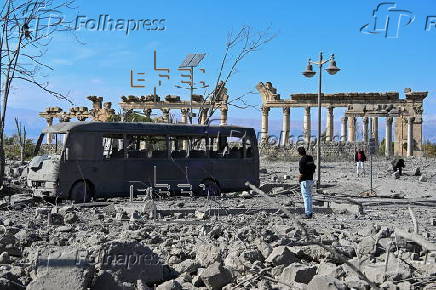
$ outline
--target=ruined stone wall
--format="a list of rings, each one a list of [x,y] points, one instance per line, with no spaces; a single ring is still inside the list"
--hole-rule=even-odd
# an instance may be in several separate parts
[[[354,157],[355,151],[359,148],[361,148],[369,155],[368,145],[361,143],[351,144],[353,143],[340,143],[333,142],[322,144],[321,149],[322,159],[325,161],[333,161],[354,162]],[[297,148],[303,145],[300,144],[292,144],[286,147],[270,146],[261,146],[259,149],[261,157],[266,158],[273,160],[285,160],[294,161],[298,160],[300,156],[298,155]],[[317,148],[316,144],[311,145],[307,146],[307,143],[304,147],[306,148],[308,154],[316,158],[317,154]]]

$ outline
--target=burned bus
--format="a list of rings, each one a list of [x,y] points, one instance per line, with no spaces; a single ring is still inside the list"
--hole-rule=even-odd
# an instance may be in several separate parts
[[[166,194],[180,193],[218,195],[225,192],[239,191],[247,189],[245,182],[259,185],[259,156],[254,129],[234,126],[218,126],[154,123],[64,122],[45,128],[39,138],[35,151],[35,156],[29,164],[27,182],[37,196],[71,199],[77,202],[87,202],[92,199],[119,196],[129,196],[130,186],[143,187],[152,187]],[[38,154],[43,143],[52,143],[50,154]]]

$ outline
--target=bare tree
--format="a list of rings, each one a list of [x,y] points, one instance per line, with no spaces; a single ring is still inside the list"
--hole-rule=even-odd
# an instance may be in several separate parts
[[[63,94],[51,89],[48,82],[43,79],[47,76],[43,74],[44,70],[52,70],[52,68],[43,61],[43,57],[55,33],[62,31],[72,31],[71,22],[65,21],[64,14],[67,9],[75,9],[72,6],[74,0],[6,0],[1,8],[0,14],[1,22],[0,49],[0,69],[1,99],[0,122],[0,185],[2,185],[4,170],[5,159],[4,148],[4,132],[6,113],[11,90],[16,81],[30,83],[45,92],[59,99],[68,100],[68,98]]]
[[[15,122],[17,131],[17,138],[18,144],[20,148],[20,162],[22,162],[24,161],[26,145],[26,127],[21,124],[23,123],[19,122],[18,118],[15,118]]]
[[[255,31],[251,26],[242,26],[237,33],[232,32],[228,33],[225,48],[225,52],[222,59],[214,88],[214,90],[208,94],[204,101],[209,101],[213,104],[209,107],[207,122],[218,108],[215,104],[219,101],[219,97],[222,96],[226,86],[234,74],[238,72],[238,67],[243,60],[249,55],[259,50],[265,45],[275,38],[276,34],[273,33],[269,27],[263,31]],[[254,91],[250,91],[246,93],[228,100],[228,105],[243,109],[250,107],[254,107],[247,102],[246,97],[251,94],[256,94]]]

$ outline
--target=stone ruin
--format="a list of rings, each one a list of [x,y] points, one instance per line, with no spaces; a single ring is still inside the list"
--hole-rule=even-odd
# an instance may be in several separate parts
[[[158,95],[149,95],[137,97],[132,95],[127,96],[122,96],[119,105],[122,110],[122,116],[125,116],[127,112],[131,112],[137,110],[141,110],[145,116],[151,118],[152,110],[161,110],[162,116],[153,119],[154,122],[162,123],[168,123],[173,121],[170,114],[171,110],[180,110],[181,114],[181,119],[179,123],[188,123],[189,110],[194,109],[199,109],[200,113],[199,124],[206,124],[208,121],[208,115],[209,111],[219,109],[220,111],[219,125],[227,125],[228,99],[227,89],[222,81],[218,85],[216,89],[212,94],[212,98],[206,100],[203,95],[192,94],[192,102],[180,99],[182,97],[175,95],[167,95],[162,102]],[[62,122],[68,122],[75,117],[79,121],[85,121],[88,119],[98,122],[109,122],[115,120],[116,114],[111,102],[103,102],[103,97],[93,96],[89,96],[86,98],[92,102],[92,109],[90,110],[86,107],[74,107],[68,112],[59,107],[49,107],[38,115],[46,120],[48,126],[52,126],[54,118]],[[51,145],[51,138],[47,138],[47,143]]]
[[[422,144],[423,102],[429,92],[414,92],[410,89],[404,89],[405,99],[400,99],[398,92],[375,93],[346,93],[322,94],[322,106],[327,109],[327,118],[324,144],[332,142],[355,144],[359,143],[368,144],[370,138],[374,138],[377,144],[379,139],[379,118],[385,118],[386,125],[385,138],[385,156],[423,156],[423,150]],[[266,143],[269,137],[268,132],[268,116],[271,108],[282,108],[283,112],[282,140],[282,146],[289,146],[290,126],[290,108],[305,108],[303,129],[304,141],[308,145],[311,141],[311,107],[317,107],[317,94],[292,94],[290,99],[282,99],[270,82],[263,83],[259,82],[256,87],[262,98],[261,142]],[[334,109],[339,107],[347,108],[345,114],[341,119],[341,129],[340,140],[334,140]],[[363,124],[363,133],[362,140],[357,140],[356,123],[358,118],[362,118]],[[395,133],[392,129],[395,120]],[[394,133],[396,142],[392,141]]]

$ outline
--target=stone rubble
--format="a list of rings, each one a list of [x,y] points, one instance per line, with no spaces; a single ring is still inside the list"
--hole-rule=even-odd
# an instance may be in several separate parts
[[[155,202],[158,209],[166,209],[168,213],[150,218],[150,212],[140,210],[145,202],[136,200],[132,203],[122,197],[107,206],[81,208],[66,202],[55,206],[25,194],[14,197],[14,203],[24,205],[18,210],[9,205],[0,208],[0,289],[155,289],[247,289],[371,289],[370,284],[357,274],[345,261],[360,269],[369,280],[383,289],[427,289],[436,281],[436,253],[427,253],[419,244],[396,236],[395,229],[400,228],[411,231],[413,227],[407,207],[399,207],[382,205],[368,206],[365,202],[383,202],[396,200],[376,197],[359,199],[363,206],[333,199],[315,206],[315,219],[303,221],[310,238],[294,222],[298,215],[287,216],[267,209],[275,207],[263,197],[247,191],[249,198],[240,193],[212,202],[228,209],[242,205],[242,213],[218,215],[210,213],[211,202],[204,198],[174,197]],[[436,216],[430,207],[413,207],[419,226],[420,235],[434,243],[436,229]],[[302,208],[299,193],[275,194],[272,186],[268,196],[289,209]],[[415,186],[429,186],[429,190],[436,188],[431,179],[421,184],[416,176],[410,174],[392,182],[414,182]],[[335,249],[343,258],[311,242],[315,240]],[[170,212],[195,208],[190,213]],[[407,190],[403,189],[405,196],[405,200],[411,197]],[[277,166],[264,171],[272,174]],[[389,190],[401,191],[390,184]],[[253,207],[266,209],[254,212]],[[317,199],[327,198],[318,194]],[[333,188],[328,192],[339,192]],[[359,198],[357,191],[353,199]],[[288,172],[283,170],[278,176]],[[428,173],[423,170],[422,177]]]

